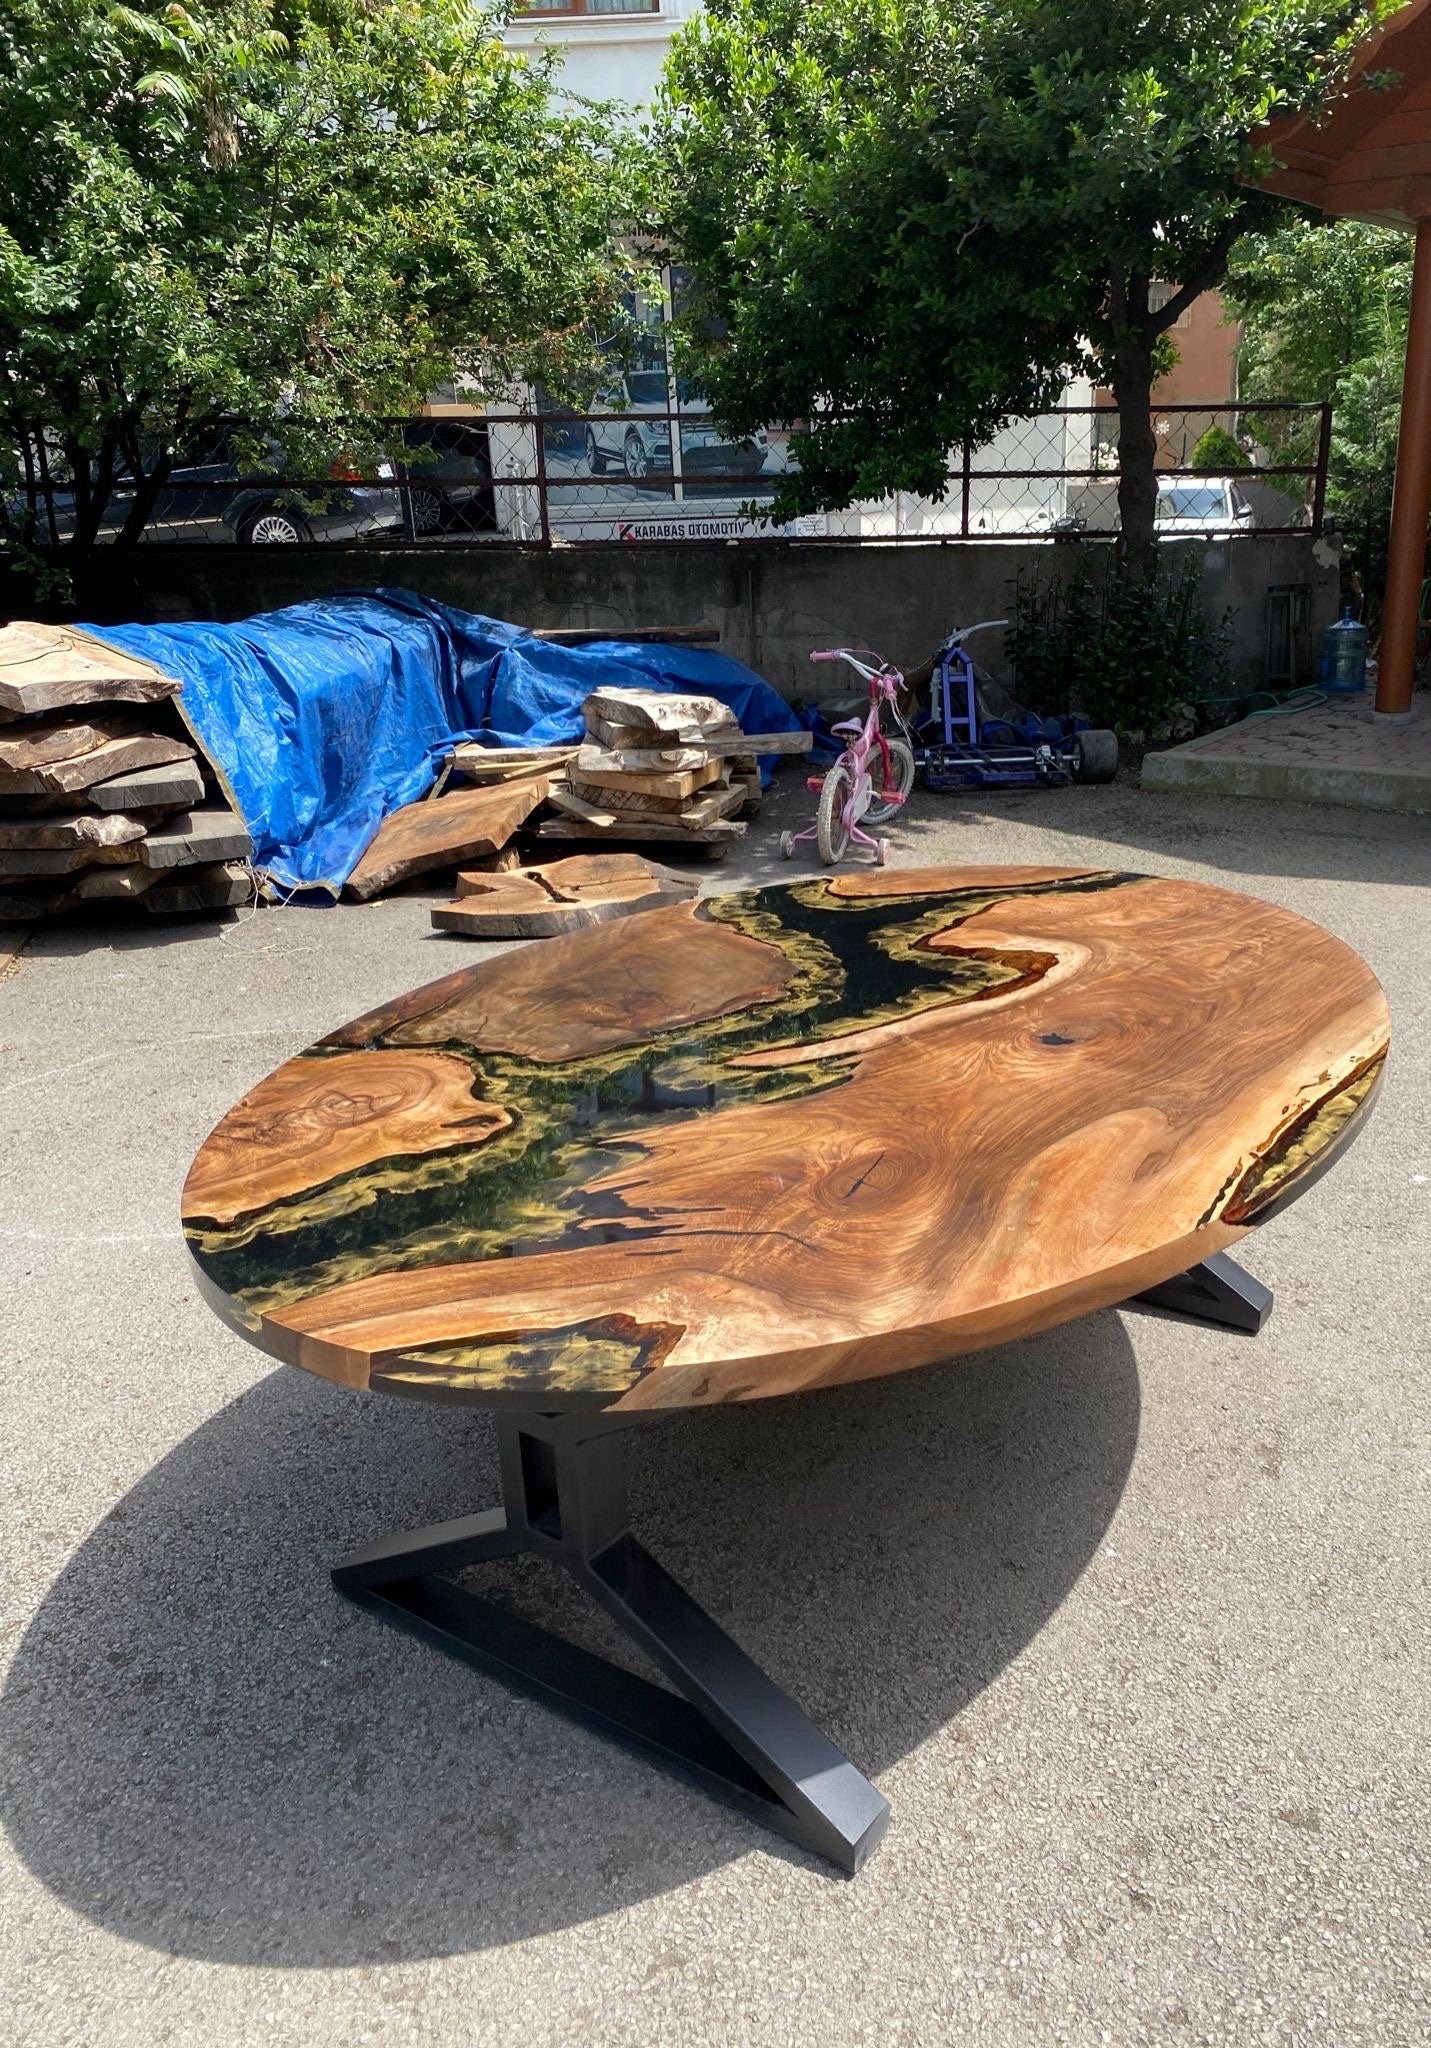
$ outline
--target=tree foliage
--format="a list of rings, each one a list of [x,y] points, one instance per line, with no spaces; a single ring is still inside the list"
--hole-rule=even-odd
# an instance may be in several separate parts
[[[224,414],[271,423],[279,437],[327,445],[357,422],[408,411],[461,368],[493,381],[528,373],[560,386],[586,351],[591,319],[607,316],[624,282],[610,232],[628,199],[628,161],[598,109],[553,109],[549,68],[506,53],[496,33],[502,17],[462,0],[9,0],[0,19],[0,463],[35,466],[42,432],[74,478],[77,546],[92,541],[117,472],[141,481],[122,539],[137,537],[179,444]]]
[[[1348,571],[1374,609],[1384,580],[1413,264],[1413,245],[1403,234],[1354,222],[1291,218],[1268,232],[1246,236],[1233,252],[1225,289],[1230,308],[1244,324],[1239,373],[1245,397],[1288,396],[1331,402],[1333,417],[1326,506],[1345,531]],[[1298,459],[1278,441],[1275,417],[1250,412],[1246,418],[1275,459]]]
[[[1120,514],[1128,560],[1148,563],[1157,500],[1148,398],[1169,330],[1193,297],[1220,279],[1234,239],[1268,209],[1247,183],[1264,165],[1248,136],[1275,113],[1319,102],[1369,21],[1359,0],[1202,0],[1197,6],[1161,0],[711,0],[674,47],[660,121],[672,237],[705,286],[705,320],[688,334],[689,361],[727,420],[746,428],[762,417],[803,421],[797,476],[776,511],[829,508],[901,488],[940,492],[951,443],[984,440],[1006,419],[1048,403],[1078,364],[1112,388],[1120,406]]]
[[[1189,459],[1191,469],[1202,474],[1223,475],[1250,467],[1248,456],[1233,434],[1220,424],[1214,423],[1205,430],[1192,449]]]

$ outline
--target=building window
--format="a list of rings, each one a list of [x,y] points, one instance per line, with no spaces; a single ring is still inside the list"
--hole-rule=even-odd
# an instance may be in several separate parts
[[[659,14],[661,0],[519,0],[518,12],[528,15],[571,18],[597,16]]]

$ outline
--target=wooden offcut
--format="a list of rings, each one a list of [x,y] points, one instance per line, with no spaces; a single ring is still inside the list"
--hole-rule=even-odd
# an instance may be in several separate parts
[[[0,719],[49,713],[67,707],[119,702],[150,705],[176,695],[180,684],[151,664],[126,655],[71,627],[24,621],[0,627]]]
[[[449,758],[452,772],[461,779],[475,783],[519,778],[535,773],[559,770],[574,758],[578,748],[570,745],[526,748],[486,747],[474,742],[464,742],[454,748]]]
[[[568,772],[568,784],[584,794],[588,790],[621,792],[658,798],[676,804],[721,778],[724,771],[721,760],[712,761],[680,770],[631,771],[623,766],[590,770],[580,765]]]
[[[145,837],[145,822],[120,812],[101,814],[85,811],[66,813],[40,813],[19,818],[0,816],[0,850],[61,850],[78,847],[113,847],[133,843]]]
[[[545,817],[535,829],[539,839],[612,840],[618,842],[661,842],[673,847],[683,844],[709,846],[731,844],[743,838],[747,827],[737,819],[718,819],[703,825],[684,826],[679,818],[667,817],[657,819],[632,813],[601,812],[587,818],[572,813],[568,804],[568,815]]]
[[[498,852],[546,797],[549,785],[545,776],[533,776],[522,780],[454,792],[406,806],[386,819],[348,880],[345,893],[364,902],[413,877]]]
[[[753,759],[769,755],[800,755],[811,751],[813,732],[802,730],[785,733],[748,735],[738,732],[686,741],[668,748],[631,747],[611,748],[588,739],[577,752],[573,772],[590,780],[593,772],[646,773],[667,773],[699,767],[710,759]]]
[[[143,812],[159,809],[170,810],[185,809],[202,801],[204,793],[204,779],[197,762],[190,759],[173,761],[161,767],[144,768],[93,784],[86,792],[86,801],[102,811]]]
[[[254,884],[247,866],[239,861],[180,870],[174,877],[160,874],[142,897],[145,908],[155,914],[191,914],[236,907],[250,901],[254,894]]]
[[[179,813],[151,829],[134,852],[145,867],[156,870],[248,858],[252,851],[252,841],[241,820],[225,806]]]
[[[163,734],[137,733],[110,739],[68,758],[38,763],[28,768],[0,768],[0,796],[63,795],[86,791],[98,783],[145,768],[193,760],[194,748],[182,740]]]
[[[727,706],[709,696],[613,687],[590,692],[582,708],[590,730],[595,720],[609,727],[681,739],[688,735],[705,735],[739,731],[738,721]]]
[[[693,896],[697,885],[692,879],[628,853],[580,856],[501,874],[466,873],[458,876],[459,900],[432,910],[433,927],[482,940],[549,937]]]

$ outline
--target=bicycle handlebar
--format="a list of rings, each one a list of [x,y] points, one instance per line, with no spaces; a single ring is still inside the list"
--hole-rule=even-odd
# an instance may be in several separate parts
[[[1007,618],[1002,619],[990,619],[973,624],[967,627],[954,629],[948,637],[946,644],[951,645],[961,642],[978,632],[1007,626],[1009,622]]]

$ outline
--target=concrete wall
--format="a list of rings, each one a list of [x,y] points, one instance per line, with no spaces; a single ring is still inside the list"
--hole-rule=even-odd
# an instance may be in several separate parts
[[[1108,560],[1106,546],[1024,542],[938,546],[775,543],[741,546],[599,544],[542,551],[497,546],[313,547],[247,549],[144,545],[122,566],[101,551],[67,615],[100,623],[236,618],[340,590],[398,584],[473,611],[534,626],[716,626],[723,649],[761,672],[788,698],[844,697],[835,669],[810,667],[811,648],[838,644],[873,647],[908,669],[926,659],[953,624],[1005,616],[1018,572],[1070,574],[1080,563],[1096,568]],[[1336,615],[1339,561],[1332,548],[1309,537],[1248,536],[1224,541],[1164,543],[1168,553],[1196,550],[1210,613],[1234,612],[1236,680],[1257,688],[1264,680],[1267,590],[1302,585],[1309,593],[1309,622],[1317,630]],[[980,664],[1002,675],[1001,635],[981,639]],[[33,600],[15,585],[8,599],[11,616],[34,610]]]

